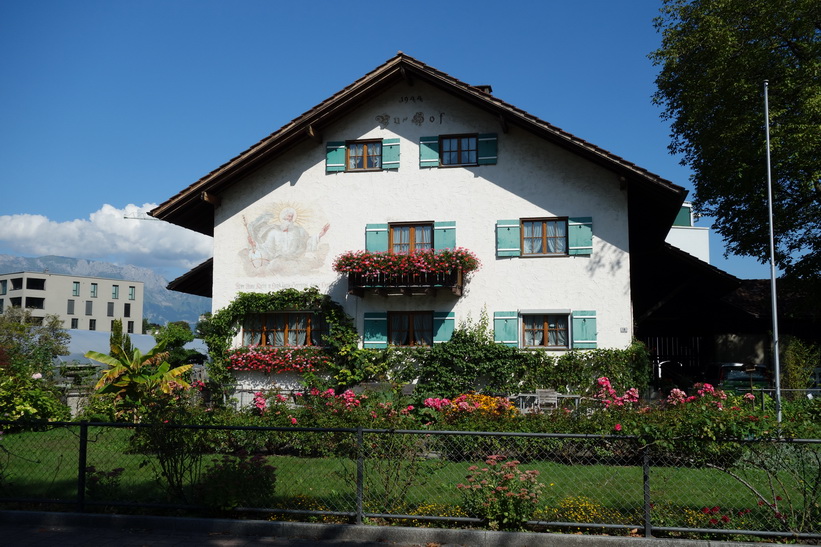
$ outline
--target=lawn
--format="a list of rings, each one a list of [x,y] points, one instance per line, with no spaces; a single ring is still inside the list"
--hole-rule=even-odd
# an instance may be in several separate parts
[[[545,486],[537,515],[545,520],[570,519],[580,522],[640,524],[644,499],[642,467],[634,465],[573,464],[533,460],[519,465],[524,470],[536,470]],[[424,515],[431,507],[458,508],[463,502],[456,485],[464,481],[472,465],[484,465],[484,461],[450,461],[437,454],[414,452],[410,457],[396,458],[383,451],[384,446],[373,443],[372,453],[364,459],[364,504],[366,512]],[[5,434],[0,445],[0,499],[14,499],[75,501],[77,494],[79,428],[55,428],[44,431]],[[132,452],[129,439],[134,434],[131,428],[89,428],[87,464],[96,470],[87,475],[87,483],[93,483],[88,502],[177,503],[183,501],[170,495],[159,475],[156,457]],[[305,457],[274,455],[266,457],[266,462],[276,467],[276,487],[269,508],[290,509],[297,508],[345,512],[356,511],[357,461],[348,458],[332,457]],[[684,519],[710,521],[703,509],[719,507],[723,515],[727,511],[759,510],[755,499],[739,481],[718,470],[702,468],[652,467],[649,475],[653,507],[677,507]],[[765,474],[745,471],[746,479],[766,489]],[[206,467],[220,458],[218,454],[203,454],[201,463]],[[458,510],[438,509],[437,513],[458,514]],[[187,502],[197,502],[189,487]],[[108,475],[119,468],[124,470],[113,479]],[[411,436],[393,440],[411,442]]]

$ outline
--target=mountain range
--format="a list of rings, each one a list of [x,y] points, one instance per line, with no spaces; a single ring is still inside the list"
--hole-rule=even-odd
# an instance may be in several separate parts
[[[47,256],[34,258],[5,255],[0,255],[0,273],[30,271],[34,272],[45,271],[52,273],[140,281],[144,283],[144,302],[143,317],[152,323],[163,325],[169,322],[180,321],[187,321],[194,327],[202,314],[211,310],[211,299],[167,290],[168,280],[151,269],[130,265],[122,266],[110,263],[58,256]]]

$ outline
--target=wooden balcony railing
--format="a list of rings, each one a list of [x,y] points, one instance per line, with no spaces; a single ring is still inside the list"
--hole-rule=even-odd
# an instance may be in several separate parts
[[[376,274],[348,273],[348,293],[356,296],[363,297],[369,293],[383,296],[392,295],[409,295],[420,294],[435,295],[438,289],[449,289],[455,296],[462,296],[464,279],[462,269],[457,269],[446,272],[438,273],[429,272],[417,273],[387,274],[383,273]]]

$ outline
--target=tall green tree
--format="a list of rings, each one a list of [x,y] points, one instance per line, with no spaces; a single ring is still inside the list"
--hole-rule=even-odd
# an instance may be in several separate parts
[[[662,36],[661,47],[650,55],[660,69],[654,101],[664,108],[663,116],[672,122],[671,153],[682,155],[682,163],[692,167],[696,211],[715,218],[714,229],[724,238],[729,253],[754,257],[765,263],[769,258],[769,245],[764,94],[764,81],[768,81],[777,264],[791,277],[817,280],[821,275],[821,2],[812,0],[665,0],[655,26]]]
[[[123,332],[122,319],[116,319],[112,321],[112,328],[110,336],[110,347],[119,347],[127,354],[131,354],[134,350],[131,338],[129,334]],[[113,349],[108,355],[115,356]]]

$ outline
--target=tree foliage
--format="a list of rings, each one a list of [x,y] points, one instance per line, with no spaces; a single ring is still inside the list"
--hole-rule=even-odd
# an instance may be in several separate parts
[[[193,341],[195,336],[187,322],[183,321],[171,322],[166,325],[155,330],[154,336],[157,341],[164,343],[166,351],[168,354],[166,360],[174,366],[193,363],[195,361],[202,361],[203,357],[195,350],[189,349],[185,349],[185,345]]]
[[[13,373],[28,376],[34,373],[40,373],[47,376],[51,374],[53,367],[53,360],[57,355],[68,355],[69,333],[63,328],[61,319],[55,315],[48,315],[40,321],[33,318],[30,311],[22,308],[10,308],[0,316],[0,346],[5,364]]]
[[[807,279],[821,277],[821,76],[821,4],[816,0],[665,0],[655,26],[662,35],[662,45],[650,57],[660,69],[654,101],[665,109],[662,115],[672,123],[671,153],[682,155],[682,163],[692,167],[696,211],[716,218],[713,228],[724,238],[729,253],[755,257],[765,263],[769,255],[769,239],[764,94],[764,81],[768,81],[776,251],[776,263],[790,276]]]

